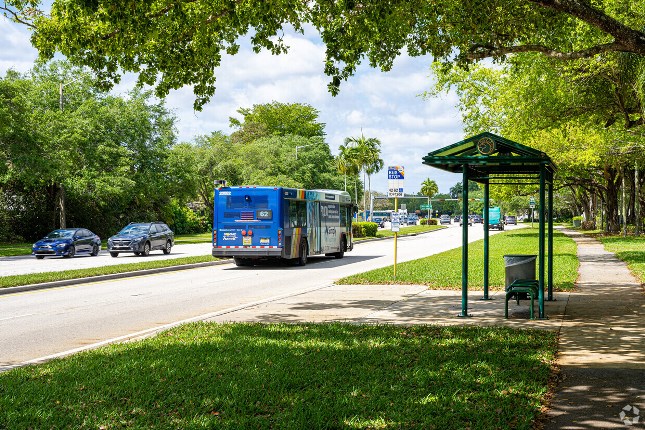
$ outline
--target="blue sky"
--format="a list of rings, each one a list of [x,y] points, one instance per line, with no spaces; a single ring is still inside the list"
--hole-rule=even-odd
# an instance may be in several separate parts
[[[438,182],[440,192],[448,192],[449,188],[461,180],[460,175],[449,174],[422,164],[422,157],[431,151],[456,142],[464,138],[460,113],[456,110],[457,98],[453,93],[439,98],[424,99],[418,96],[431,86],[430,57],[413,58],[403,55],[397,59],[392,71],[385,73],[365,65],[360,67],[356,75],[342,84],[340,94],[334,98],[327,91],[328,77],[323,74],[324,48],[314,31],[308,30],[305,35],[287,33],[285,39],[290,48],[289,55],[274,56],[266,52],[255,54],[246,43],[237,55],[225,57],[217,71],[217,89],[215,95],[201,112],[195,112],[192,107],[194,97],[190,88],[174,91],[166,98],[166,104],[177,116],[177,133],[180,141],[190,141],[197,136],[219,130],[230,134],[229,117],[236,116],[238,108],[276,101],[287,103],[307,103],[320,111],[320,121],[326,124],[327,141],[335,155],[345,137],[363,135],[380,139],[382,146],[382,157],[386,165],[403,165],[405,169],[405,193],[419,192],[421,182],[428,177]],[[0,58],[0,71],[2,75],[9,69],[25,72],[32,67],[36,54],[29,41],[29,30],[0,17],[0,42],[3,48]],[[387,191],[387,168],[372,177],[372,189],[383,192]],[[133,87],[134,78],[129,76],[114,91],[118,93]]]

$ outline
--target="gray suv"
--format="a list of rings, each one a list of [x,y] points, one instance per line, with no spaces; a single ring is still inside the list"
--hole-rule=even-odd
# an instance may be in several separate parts
[[[441,215],[439,220],[441,225],[446,224],[450,224],[452,223],[450,215],[446,214],[442,214],[444,215]]]
[[[130,223],[118,233],[108,239],[107,249],[112,257],[116,257],[121,253],[126,252],[146,256],[153,250],[162,250],[164,254],[170,254],[172,246],[174,245],[174,234],[166,224],[161,222],[149,222],[147,223]]]

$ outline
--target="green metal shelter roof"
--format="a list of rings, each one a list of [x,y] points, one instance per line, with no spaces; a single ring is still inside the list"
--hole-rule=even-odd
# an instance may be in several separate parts
[[[461,173],[465,164],[471,170],[470,179],[479,182],[504,183],[511,179],[538,179],[542,165],[549,176],[553,175],[557,169],[555,165],[545,153],[491,133],[484,132],[443,148],[431,152],[422,159],[424,164],[454,173]]]

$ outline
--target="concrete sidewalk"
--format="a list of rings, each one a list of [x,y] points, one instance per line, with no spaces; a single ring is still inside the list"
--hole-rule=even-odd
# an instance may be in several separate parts
[[[579,278],[576,284],[579,290],[569,295],[560,333],[559,358],[558,362],[561,372],[561,379],[552,402],[545,429],[584,429],[645,428],[645,322],[642,317],[645,310],[645,296],[640,282],[631,274],[626,265],[609,252],[597,241],[572,231],[564,231],[578,243],[578,257],[580,261]]]
[[[643,343],[645,326],[642,316],[645,305],[645,298],[640,283],[632,276],[627,267],[597,241],[573,231],[564,231],[577,242],[580,262],[580,273],[576,293],[555,293],[555,301],[545,302],[545,310],[548,320],[528,320],[528,302],[509,302],[509,320],[504,319],[504,293],[495,291],[487,302],[480,299],[483,293],[475,290],[469,294],[469,318],[458,318],[461,308],[461,291],[427,290],[425,286],[405,285],[333,285],[300,295],[288,297],[214,317],[209,321],[308,322],[343,321],[366,323],[472,325],[489,326],[498,325],[556,330],[560,333],[559,365],[561,370],[561,378],[545,422],[545,429],[590,429],[627,428],[623,420],[636,419],[635,406],[639,411],[639,422],[630,428],[645,428],[645,352]]]

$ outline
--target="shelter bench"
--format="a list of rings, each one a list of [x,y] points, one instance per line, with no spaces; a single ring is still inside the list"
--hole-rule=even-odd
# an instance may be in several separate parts
[[[530,298],[530,319],[534,319],[534,300],[538,298],[539,282],[533,279],[518,279],[513,281],[506,291],[505,304],[505,318],[508,319],[508,303],[511,298],[516,298],[518,306],[520,299]]]

